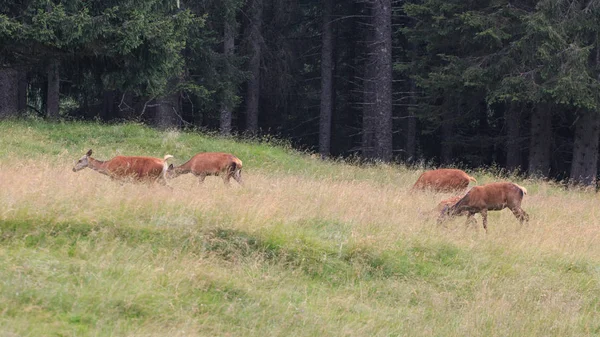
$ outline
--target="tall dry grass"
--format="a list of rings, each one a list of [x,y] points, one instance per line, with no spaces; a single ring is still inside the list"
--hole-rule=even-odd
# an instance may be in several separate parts
[[[56,331],[69,335],[273,335],[302,336],[319,334],[356,336],[375,335],[543,335],[570,336],[599,334],[598,316],[600,263],[598,195],[579,191],[567,191],[540,181],[521,182],[530,190],[522,205],[532,219],[522,227],[509,210],[489,213],[489,232],[485,235],[478,215],[478,227],[466,227],[464,217],[451,222],[445,227],[436,226],[435,205],[448,194],[407,192],[420,172],[387,166],[362,168],[339,164],[328,178],[244,169],[244,188],[234,183],[227,189],[219,178],[209,177],[201,187],[191,174],[170,181],[171,189],[157,185],[119,184],[89,169],[73,174],[68,159],[61,163],[29,160],[13,160],[0,163],[0,221],[31,224],[23,235],[0,233],[6,237],[0,247],[0,266],[5,286],[0,304],[20,307],[21,312],[4,311],[0,326],[9,333]],[[209,240],[238,240],[230,237],[209,237],[212,230],[225,230],[268,241],[276,252],[287,249],[285,257],[273,260],[267,253],[243,254],[235,246],[227,256],[212,251]],[[50,238],[64,228],[59,224],[84,224],[94,227],[85,240],[74,234],[66,244]],[[130,241],[125,235],[103,236],[109,230],[151,231],[148,235]],[[180,245],[210,245],[201,250],[179,248],[178,238],[188,239]],[[31,299],[19,299],[15,291],[29,290]],[[69,293],[75,297],[66,304],[59,299]],[[172,240],[160,247],[161,236],[172,236]],[[47,232],[40,240],[36,226]],[[496,179],[490,176],[480,176],[480,182]]]
[[[532,254],[551,251],[569,256],[592,258],[600,256],[600,247],[597,243],[600,212],[596,206],[600,198],[594,193],[564,190],[539,181],[529,182],[535,191],[524,197],[523,207],[531,216],[531,221],[521,227],[510,211],[490,212],[490,235],[484,235],[478,215],[478,226],[466,228],[464,217],[451,221],[446,228],[437,226],[435,220],[438,214],[433,210],[438,202],[450,194],[420,193],[409,193],[410,184],[419,172],[396,173],[398,183],[383,185],[366,180],[322,179],[291,175],[244,172],[245,188],[232,181],[231,188],[224,188],[221,178],[209,177],[201,186],[191,174],[169,181],[171,189],[156,185],[121,184],[88,169],[77,173],[72,172],[68,164],[58,167],[43,162],[27,161],[13,161],[0,164],[0,177],[3,192],[0,196],[2,211],[0,219],[47,219],[55,222],[66,221],[93,223],[102,221],[160,228],[194,226],[198,218],[209,214],[215,224],[230,226],[247,232],[275,226],[300,227],[313,220],[342,223],[349,229],[346,240],[375,241],[380,249],[392,246],[400,239],[421,239],[434,238],[465,247],[486,247],[494,245],[514,251]],[[363,170],[378,171],[377,167]],[[347,170],[361,170],[347,166]]]

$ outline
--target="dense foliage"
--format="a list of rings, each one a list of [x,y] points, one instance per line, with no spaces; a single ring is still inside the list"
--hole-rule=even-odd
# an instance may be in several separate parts
[[[387,1],[360,0],[344,2],[303,0],[149,1],[0,1],[0,116],[28,113],[69,119],[136,120],[159,126],[219,130],[224,134],[270,134],[290,140],[296,146],[335,156],[358,156],[373,159],[464,165],[474,167],[493,165],[552,178],[569,178],[574,183],[594,184],[597,171],[599,131],[600,4],[595,1],[571,0],[423,0]]]

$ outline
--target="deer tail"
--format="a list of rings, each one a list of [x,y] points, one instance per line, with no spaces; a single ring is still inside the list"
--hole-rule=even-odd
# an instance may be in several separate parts
[[[526,188],[517,184],[513,184],[516,186],[521,190],[524,195],[526,195],[528,193]]]

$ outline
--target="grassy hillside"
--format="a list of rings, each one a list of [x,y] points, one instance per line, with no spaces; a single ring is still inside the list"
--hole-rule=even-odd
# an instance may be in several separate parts
[[[421,172],[395,166],[358,167],[340,163],[325,163],[294,151],[262,142],[236,142],[192,133],[160,132],[134,124],[109,126],[84,123],[47,124],[39,121],[0,122],[0,335],[15,336],[389,336],[583,336],[600,334],[600,260],[598,195],[566,190],[538,181],[520,181],[529,190],[522,207],[532,216],[529,224],[521,227],[509,210],[489,213],[489,234],[483,232],[479,215],[477,227],[465,227],[463,218],[450,222],[447,228],[436,226],[433,207],[448,194],[407,194],[407,190]],[[178,164],[200,151],[229,151],[243,159],[245,187],[224,188],[221,180],[210,176],[201,187],[189,174],[171,181],[172,190],[165,187],[116,183],[91,170],[71,172],[72,163],[91,147],[100,160],[119,154],[162,156],[169,152]],[[500,179],[484,172],[474,173],[480,183]]]

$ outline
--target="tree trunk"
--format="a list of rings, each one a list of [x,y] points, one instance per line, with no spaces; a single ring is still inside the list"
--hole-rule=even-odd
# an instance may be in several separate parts
[[[175,92],[167,95],[156,100],[156,126],[160,129],[165,129],[174,128],[179,126],[179,119],[178,115],[180,111],[179,92]]]
[[[117,114],[119,118],[122,118],[126,120],[134,119],[135,117],[134,98],[132,92],[127,91],[125,92],[119,92],[119,97],[118,95],[119,103],[117,106],[118,110]]]
[[[249,32],[248,36],[250,49],[249,61],[249,65],[248,69],[250,73],[250,78],[248,82],[246,100],[246,128],[247,132],[253,135],[258,132],[258,113],[260,90],[260,71],[261,49],[261,35],[262,17],[263,5],[262,0],[253,0],[250,6],[250,20],[248,28]]]
[[[220,110],[220,134],[226,136],[230,135],[232,130],[232,109],[231,102],[233,94],[232,90],[229,86],[225,89],[226,93],[222,99]],[[223,53],[225,60],[225,66],[224,70],[227,76],[230,77],[232,69],[230,62],[234,52],[234,43],[235,35],[234,26],[229,22],[224,22],[224,32]]]
[[[59,119],[59,105],[60,101],[59,92],[60,88],[59,81],[59,61],[54,58],[50,60],[47,71],[47,81],[48,79],[47,90],[46,112],[47,118],[54,119]]]
[[[18,81],[18,104],[17,102],[19,112],[22,112],[27,110],[27,101],[28,85],[27,72],[23,70],[21,70],[20,72],[19,70]]]
[[[319,152],[322,158],[329,156],[331,148],[331,126],[333,103],[333,70],[334,66],[333,53],[333,30],[332,26],[333,12],[333,0],[325,0],[323,6],[323,24],[321,62],[321,85],[320,108],[319,148]]]
[[[441,164],[447,165],[452,163],[453,159],[453,147],[452,143],[453,133],[453,122],[451,116],[447,113],[442,113],[441,136],[441,145],[440,158]]]
[[[479,109],[478,114],[479,120],[479,124],[477,132],[479,140],[479,162],[477,166],[485,165],[489,165],[493,163],[493,158],[494,152],[492,144],[490,140],[490,127],[488,119],[488,114],[489,108],[485,100],[480,100],[478,105]],[[463,113],[459,112],[458,117]]]
[[[600,126],[598,114],[592,111],[584,111],[578,118],[576,123],[575,136],[573,147],[573,156],[571,168],[570,181],[573,184],[579,184],[587,186],[595,185],[597,172],[599,142],[600,138]]]
[[[14,69],[6,68],[4,69],[0,69],[0,118],[5,118],[15,116],[17,115],[19,104],[18,80],[18,76],[19,72]]]
[[[101,116],[103,121],[108,121],[114,118],[115,116],[115,91],[113,90],[104,90],[103,92],[102,109],[102,114]]]
[[[370,48],[374,43],[374,32],[370,25],[367,25],[365,37],[366,45],[366,57],[364,63],[363,92],[362,113],[363,111],[362,128],[362,145],[361,147],[362,157],[368,160],[376,159],[375,117],[377,116],[374,115],[375,87],[375,70],[373,63],[372,56],[373,52]]]
[[[552,115],[549,104],[540,103],[532,110],[529,158],[529,175],[533,177],[548,177],[550,168],[550,149],[552,132],[551,125],[551,119]]]
[[[510,172],[521,169],[521,158],[520,129],[520,118],[521,116],[519,106],[515,103],[508,103],[506,107],[505,114],[506,140],[506,169]]]
[[[376,150],[376,155],[378,159],[387,162],[392,159],[392,38],[391,19],[392,13],[391,0],[377,0],[373,2],[373,7],[372,15],[374,27],[374,40],[373,49],[371,50],[372,62],[374,69],[374,89],[375,99],[373,107],[373,114],[376,118],[375,128]]]
[[[414,162],[416,159],[417,130],[417,121],[415,113],[416,105],[416,85],[414,80],[410,80],[410,102],[409,106],[407,110],[407,121],[406,144],[406,161],[409,163]]]

